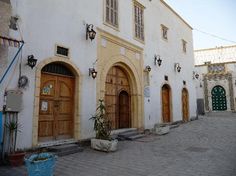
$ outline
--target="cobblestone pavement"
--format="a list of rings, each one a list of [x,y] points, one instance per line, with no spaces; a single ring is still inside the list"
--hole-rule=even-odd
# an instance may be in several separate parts
[[[119,150],[114,153],[105,153],[91,150],[90,148],[86,148],[83,152],[58,158],[56,167],[55,176],[236,176],[236,117],[203,117],[198,120],[183,124],[179,127],[171,130],[169,134],[162,136],[151,135],[135,141],[127,141],[119,142]],[[22,176],[27,175],[25,167],[12,168],[8,167],[0,167],[0,176]]]

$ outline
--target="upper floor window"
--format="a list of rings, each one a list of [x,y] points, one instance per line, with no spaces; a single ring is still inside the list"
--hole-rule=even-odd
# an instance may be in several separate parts
[[[115,27],[118,27],[118,0],[106,0],[106,12],[105,12],[106,14],[105,17],[106,15],[105,19],[106,17],[105,21],[109,24]]]
[[[168,28],[166,26],[162,25],[161,24],[162,38],[166,40],[168,39]]]
[[[185,54],[187,51],[187,42],[184,40],[182,40],[182,49]]]
[[[144,41],[144,7],[140,4],[136,2],[134,4],[134,21],[135,25],[134,23],[135,27],[135,37],[140,40]]]

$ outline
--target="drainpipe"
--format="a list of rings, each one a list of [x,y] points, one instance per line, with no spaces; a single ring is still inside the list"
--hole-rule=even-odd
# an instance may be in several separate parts
[[[8,67],[0,80],[0,86],[1,84],[9,71],[12,66],[18,55],[22,49],[24,45],[24,41],[21,41],[22,44],[21,45],[13,59]]]

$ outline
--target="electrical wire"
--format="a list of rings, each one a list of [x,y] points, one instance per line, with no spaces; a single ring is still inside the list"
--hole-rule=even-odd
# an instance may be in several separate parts
[[[204,34],[218,39],[232,43],[236,44],[236,41],[231,40],[223,38],[224,37],[217,36],[217,35],[206,32],[203,31],[196,28],[194,28],[192,29],[196,31]]]

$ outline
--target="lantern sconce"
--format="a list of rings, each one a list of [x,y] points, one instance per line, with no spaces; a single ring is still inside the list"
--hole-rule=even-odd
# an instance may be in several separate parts
[[[154,65],[158,65],[160,67],[162,63],[162,58],[161,60],[160,55],[156,55],[155,53],[154,60]]]
[[[93,68],[89,68],[89,76],[92,76],[93,79],[95,79],[97,75],[97,71]]]
[[[199,74],[194,71],[193,72],[193,79],[198,79],[199,78]]]
[[[93,25],[91,24],[86,24],[86,39],[87,41],[89,37],[91,40],[91,42],[94,38],[95,40],[96,33],[93,28]]]
[[[38,60],[34,58],[34,55],[29,55],[27,61],[27,65],[29,66],[33,69],[36,65],[37,61]]]
[[[181,67],[179,63],[175,63],[174,66],[175,70],[178,72],[180,72],[181,71]]]
[[[151,71],[151,67],[148,65],[147,65],[144,70],[144,71],[149,73]]]

